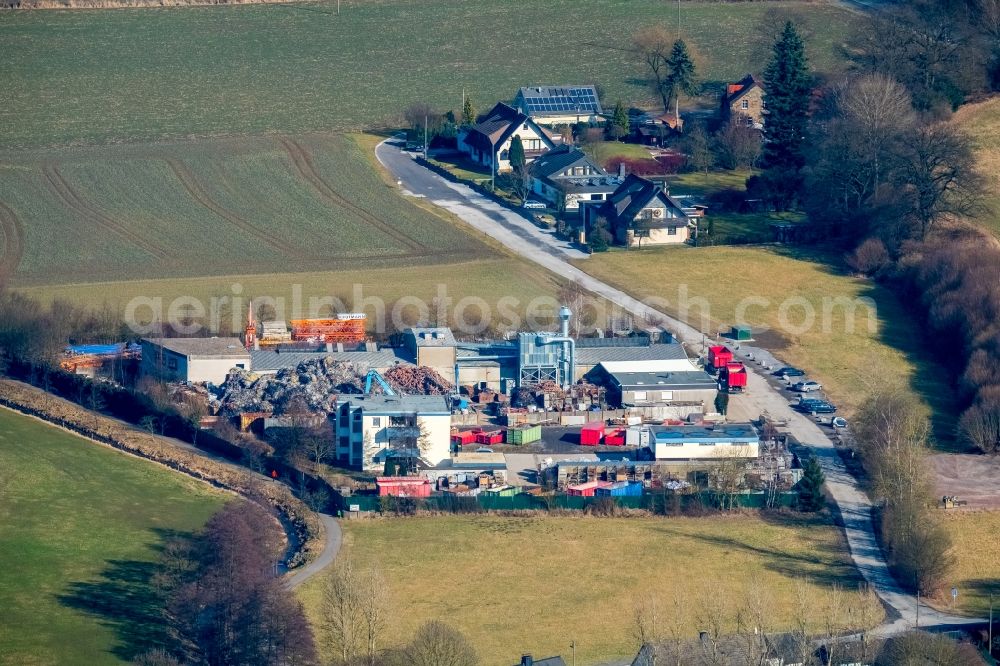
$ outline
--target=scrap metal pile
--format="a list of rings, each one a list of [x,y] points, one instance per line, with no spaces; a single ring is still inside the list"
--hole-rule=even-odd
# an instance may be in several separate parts
[[[302,362],[294,369],[283,369],[273,375],[258,376],[244,370],[232,370],[221,388],[218,400],[218,413],[223,416],[232,416],[249,412],[260,412],[281,415],[291,410],[304,408],[314,412],[332,412],[339,395],[364,393],[367,366],[326,357]],[[452,386],[431,368],[399,364],[386,371],[384,377],[398,394],[448,395]],[[382,389],[376,384],[372,386],[372,394],[382,394]]]
[[[294,369],[282,369],[274,375],[258,376],[244,370],[232,370],[221,388],[219,411],[220,415],[231,416],[246,412],[269,412],[279,416],[295,406],[303,406],[311,411],[322,412],[331,412],[339,394],[363,394],[367,368],[361,368],[350,362],[337,361],[330,357],[302,362]]]
[[[398,364],[389,369],[384,373],[384,377],[397,392],[405,394],[447,395],[452,392],[453,386],[437,372],[431,368],[422,366],[415,366]]]

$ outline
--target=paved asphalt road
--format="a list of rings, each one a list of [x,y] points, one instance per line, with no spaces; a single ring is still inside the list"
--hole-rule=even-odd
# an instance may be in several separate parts
[[[302,568],[297,570],[285,579],[284,584],[288,590],[294,590],[333,562],[340,549],[342,542],[342,530],[337,520],[332,515],[317,513],[324,525],[326,533],[326,542],[323,550],[317,558]]]
[[[617,305],[644,322],[648,316],[663,321],[679,339],[695,352],[702,352],[703,334],[685,323],[676,320],[578,269],[565,260],[575,256],[564,242],[542,232],[518,215],[497,205],[470,188],[452,183],[419,165],[393,141],[386,141],[375,148],[378,159],[396,178],[404,194],[423,198],[454,213],[474,228],[492,237],[514,252],[543,266],[560,277],[578,281],[583,287]],[[889,635],[903,631],[917,624],[917,600],[900,589],[891,575],[875,537],[871,516],[872,503],[845,468],[830,439],[814,421],[792,409],[788,400],[759,373],[749,366],[749,392],[736,398],[747,413],[758,415],[766,411],[773,416],[787,420],[792,435],[815,452],[826,476],[828,492],[841,513],[851,556],[858,569],[885,604],[895,611],[895,615],[878,629],[880,634]],[[920,603],[919,614],[920,626],[925,628],[986,624],[984,619],[950,616]]]

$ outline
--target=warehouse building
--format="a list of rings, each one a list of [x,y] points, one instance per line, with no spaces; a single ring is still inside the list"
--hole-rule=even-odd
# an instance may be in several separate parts
[[[587,376],[591,381],[605,387],[608,404],[618,407],[662,406],[684,404],[713,405],[719,388],[716,379],[706,372],[697,368],[686,358],[676,359],[639,361],[602,362]]]
[[[149,338],[141,340],[142,374],[169,382],[208,382],[221,385],[232,368],[251,369],[250,353],[244,348],[242,341],[234,337],[213,338]]]
[[[680,460],[746,458],[757,458],[759,454],[760,436],[755,427],[749,423],[727,423],[714,426],[696,425],[662,426],[654,426],[650,428],[652,436],[651,446],[656,460]]]
[[[450,458],[451,411],[446,397],[417,395],[396,396],[352,395],[338,403],[336,413],[332,418],[336,443],[337,462],[368,471],[380,470],[388,455],[402,455],[420,459],[429,466],[435,466]]]

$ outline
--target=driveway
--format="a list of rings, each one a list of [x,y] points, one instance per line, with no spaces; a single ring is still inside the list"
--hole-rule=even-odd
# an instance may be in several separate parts
[[[384,142],[375,149],[378,159],[394,175],[405,194],[424,197],[433,203],[449,210],[478,230],[490,236],[521,256],[537,263],[561,277],[579,282],[581,286],[617,305],[642,321],[652,318],[663,323],[691,350],[702,354],[704,337],[700,331],[655,309],[580,270],[566,261],[574,256],[564,243],[539,231],[525,219],[523,227],[506,216],[521,217],[505,209],[506,215],[497,215],[500,207],[467,187],[452,184],[435,173],[416,164],[412,158],[392,143]],[[748,367],[749,392],[740,399],[743,410],[752,415],[758,415],[765,411],[788,422],[788,430],[798,441],[814,450],[826,476],[828,492],[843,518],[844,530],[852,558],[859,571],[886,605],[895,610],[897,617],[878,628],[885,636],[917,625],[917,600],[912,596],[903,592],[892,577],[874,535],[870,500],[859,488],[856,480],[846,470],[828,436],[810,419],[792,409],[788,399],[752,367]],[[985,624],[985,620],[950,616],[920,603],[919,623],[921,627]]]

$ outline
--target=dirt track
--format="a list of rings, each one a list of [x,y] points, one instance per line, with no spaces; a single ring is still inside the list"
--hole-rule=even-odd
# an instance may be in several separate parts
[[[0,202],[0,230],[3,234],[4,242],[4,250],[3,255],[0,259],[0,284],[5,284],[14,273],[19,265],[23,255],[24,247],[24,232],[22,223],[11,209]]]
[[[50,188],[61,202],[82,218],[91,221],[97,225],[118,235],[155,257],[164,260],[169,259],[171,255],[167,250],[149,241],[144,237],[113,219],[85,200],[76,192],[63,177],[54,163],[43,166],[43,173]]]

